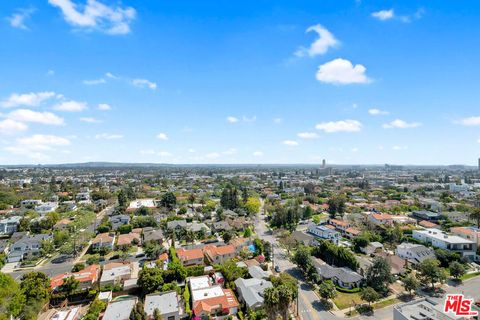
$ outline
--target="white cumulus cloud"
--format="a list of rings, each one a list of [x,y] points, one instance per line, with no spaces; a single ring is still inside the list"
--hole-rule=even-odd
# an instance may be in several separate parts
[[[140,88],[148,88],[152,90],[154,90],[157,88],[157,84],[154,82],[150,81],[146,79],[133,79],[132,82],[133,85]]]
[[[339,46],[339,42],[332,33],[321,25],[317,24],[308,28],[305,32],[313,32],[317,33],[318,37],[310,46],[309,48],[302,47],[295,52],[295,56],[302,57],[307,55],[312,57],[325,54],[330,48]]]
[[[15,121],[23,122],[27,122],[38,123],[48,125],[64,125],[64,119],[50,112],[39,112],[27,109],[19,109],[13,111],[9,113],[6,117]]]
[[[35,107],[40,105],[44,102],[56,96],[57,95],[53,92],[44,91],[46,92],[33,92],[21,94],[13,93],[6,99],[0,102],[0,106],[8,108],[12,107],[25,106]]]
[[[7,119],[0,121],[0,133],[5,134],[13,134],[24,131],[28,129],[28,127],[26,124],[10,119]]]
[[[388,9],[390,10],[383,10],[377,11],[372,13],[371,16],[379,20],[384,21],[392,19],[395,17],[395,14],[393,9]]]
[[[72,100],[68,100],[70,101],[65,101],[61,102],[53,107],[53,109],[60,111],[75,112],[79,112],[84,110],[87,109],[87,104],[84,102],[80,102]]]
[[[322,130],[327,133],[344,132],[357,132],[361,131],[362,127],[362,123],[357,120],[346,119],[348,120],[333,121],[320,123],[316,125],[316,129],[318,130]]]
[[[373,109],[369,109],[368,112],[371,115],[375,115],[373,116],[380,115],[388,115],[389,113],[388,111],[382,110],[375,108],[371,108]]]
[[[130,24],[136,16],[136,12],[134,8],[130,7],[109,6],[95,0],[87,0],[85,4],[80,5],[71,0],[49,0],[48,2],[53,6],[58,7],[62,12],[64,19],[73,26],[79,28],[83,28],[87,30],[98,30],[108,34],[117,35],[127,34],[130,33]]]
[[[100,103],[102,104],[98,104],[98,109],[104,111],[111,110],[111,106],[110,105],[105,103]]]
[[[293,140],[284,140],[282,143],[288,146],[297,146],[300,144],[297,141]]]
[[[116,134],[102,133],[103,134],[99,134],[95,135],[95,139],[103,140],[107,140],[122,139],[124,136],[120,134]]]
[[[237,123],[239,121],[238,118],[237,118],[233,116],[229,116],[226,118],[227,122],[232,123]]]
[[[319,137],[319,135],[315,132],[301,132],[297,134],[298,137],[302,139],[315,139]]]
[[[321,82],[340,85],[353,84],[365,84],[371,82],[365,73],[366,69],[362,64],[353,65],[350,61],[341,58],[337,58],[322,65],[320,65],[318,70],[316,74],[316,79]]]
[[[383,128],[387,129],[391,129],[396,128],[400,129],[415,128],[421,126],[421,123],[417,122],[413,122],[409,123],[405,121],[400,119],[397,119],[385,124],[383,124]]]
[[[88,123],[101,123],[102,121],[98,119],[91,117],[84,117],[80,118],[80,121]]]
[[[31,15],[35,12],[35,8],[28,8],[24,9],[19,9],[13,14],[9,17],[7,17],[7,19],[12,27],[24,30],[28,30],[28,28],[25,23],[26,20],[30,18]]]
[[[261,151],[255,151],[254,153],[253,151],[253,156],[258,157],[260,157],[264,155],[265,154]]]
[[[160,133],[156,135],[157,139],[162,140],[168,140],[168,135],[165,133]]]
[[[469,117],[461,119],[455,122],[457,123],[466,126],[480,126],[480,116],[471,116],[473,117]]]

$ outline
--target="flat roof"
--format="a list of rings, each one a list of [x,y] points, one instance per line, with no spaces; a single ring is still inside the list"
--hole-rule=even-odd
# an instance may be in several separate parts
[[[145,312],[150,316],[154,315],[154,311],[157,307],[161,315],[177,312],[179,311],[179,307],[178,298],[177,292],[172,291],[170,292],[152,294],[146,295],[145,299],[144,308]]]
[[[192,300],[194,301],[198,301],[212,298],[217,297],[223,296],[225,295],[223,290],[221,286],[219,285],[209,287],[192,291]]]
[[[205,275],[206,276],[193,277],[189,278],[190,286],[192,290],[196,290],[210,287],[210,279],[209,277]]]
[[[441,241],[457,244],[473,244],[474,242],[470,240],[454,235],[449,235],[446,233],[438,229],[432,228],[428,228],[430,229],[420,230],[413,230],[413,233],[420,233],[428,236],[429,237],[434,238]]]

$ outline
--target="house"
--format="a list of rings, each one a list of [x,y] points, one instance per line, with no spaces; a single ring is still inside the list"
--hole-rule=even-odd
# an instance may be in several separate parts
[[[92,241],[91,248],[94,250],[102,249],[104,248],[109,249],[113,249],[114,248],[115,238],[115,234],[111,233],[101,233],[96,236]]]
[[[149,320],[154,320],[154,315],[155,309],[159,309],[158,310],[163,320],[179,320],[183,315],[183,310],[181,301],[176,291],[170,291],[168,292],[156,293],[145,295],[144,310]]]
[[[32,254],[34,255],[39,254],[41,247],[41,241],[48,240],[52,238],[52,236],[48,234],[38,234],[36,235],[26,235],[12,245],[10,249],[10,252],[7,258],[7,262],[17,262],[21,261],[26,254]]]
[[[41,200],[32,199],[28,199],[26,200],[22,200],[21,202],[21,206],[25,207],[28,206],[37,206],[43,203],[43,201]]]
[[[425,320],[429,319],[448,320],[463,320],[470,319],[470,317],[457,316],[450,313],[445,313],[443,303],[438,303],[428,298],[423,298],[415,300],[402,304],[398,304],[393,307],[393,320]]]
[[[426,220],[420,220],[422,221],[418,222],[418,225],[425,228],[437,228],[438,230],[439,226],[439,225],[430,221]]]
[[[364,253],[368,255],[381,252],[382,250],[383,252],[383,244],[379,242],[371,242],[365,247],[359,249]]]
[[[162,230],[161,229],[157,229],[149,228],[150,229],[144,228],[143,233],[143,241],[146,242],[155,242],[159,244],[162,244],[165,238]]]
[[[437,221],[441,219],[441,214],[437,212],[427,211],[424,210],[420,211],[413,211],[413,216],[418,219],[433,221]]]
[[[102,320],[129,320],[131,312],[137,303],[137,297],[132,297],[128,299],[121,299],[114,301],[110,302],[107,307],[103,316]]]
[[[400,275],[405,273],[408,262],[404,259],[400,258],[399,256],[390,254],[386,252],[381,252],[375,255],[378,257],[380,257],[384,258],[387,263],[390,267],[390,271],[392,275]]]
[[[405,242],[399,245],[398,245],[394,253],[399,257],[408,261],[413,264],[417,264],[427,259],[431,258],[435,258],[435,254],[433,249],[420,244],[408,243]]]
[[[0,220],[0,234],[12,234],[17,231],[17,227],[22,217],[18,216],[14,216],[12,217],[11,217]]]
[[[213,222],[213,230],[217,232],[228,231],[232,230],[232,228],[227,222],[223,221]]]
[[[70,219],[62,219],[58,221],[53,227],[54,230],[67,230],[69,226],[72,222]]]
[[[338,231],[334,230],[331,229],[323,225],[316,225],[312,223],[313,224],[309,224],[307,231],[314,236],[319,239],[329,240],[336,244],[340,241],[341,235]]]
[[[239,299],[242,302],[244,302],[248,309],[253,311],[258,310],[263,308],[263,304],[264,300],[263,295],[265,289],[273,287],[272,283],[263,279],[253,278],[249,279],[239,278],[235,280],[235,284]]]
[[[471,261],[475,260],[476,254],[477,243],[471,240],[460,237],[456,235],[450,235],[438,229],[430,228],[432,229],[418,230],[414,230],[412,235],[414,239],[430,244],[434,247],[444,249],[455,252],[459,253],[465,258]]]
[[[152,209],[157,207],[158,200],[152,199],[138,199],[131,201],[127,209],[127,211],[132,212],[130,211],[135,211],[143,207]]]
[[[56,291],[63,284],[65,279],[73,276],[79,283],[79,289],[88,289],[92,287],[92,285],[98,281],[100,274],[100,265],[91,265],[77,272],[72,273],[68,272],[55,276],[50,279],[50,286],[53,291]]]
[[[193,312],[196,317],[209,318],[215,319],[237,314],[239,304],[232,290],[230,289],[224,289],[219,285],[212,285],[208,276],[202,276],[200,277],[193,277],[189,278],[189,283],[191,294]]]
[[[60,310],[54,310],[54,312],[52,316],[47,319],[50,320],[77,320],[81,318],[80,310],[81,308],[77,306],[78,307],[68,307],[64,309]]]
[[[308,234],[302,231],[293,231],[292,234],[293,239],[295,239],[298,243],[302,243],[305,245],[309,245],[313,243],[314,238],[315,237],[310,234]]]
[[[247,248],[253,244],[253,241],[250,239],[242,237],[238,237],[229,241],[229,244],[235,247],[235,250],[236,254],[240,254],[243,250]]]
[[[35,211],[41,215],[44,215],[48,213],[53,212],[58,208],[58,203],[56,202],[45,202],[47,203],[43,203],[35,207]]]
[[[140,235],[136,233],[132,232],[131,232],[127,234],[122,234],[118,235],[117,243],[117,247],[123,246],[127,246],[133,244],[138,244],[141,242]]]
[[[335,219],[331,219],[330,218],[329,223],[335,227],[335,229],[339,231],[344,232],[350,227],[350,224],[346,221]]]
[[[255,265],[256,266],[252,266],[248,267],[248,271],[249,275],[253,278],[260,279],[268,279],[272,274],[273,273],[269,270],[266,271],[264,270],[259,266]]]
[[[454,227],[450,230],[452,234],[456,235],[465,239],[471,240],[477,244],[477,249],[480,245],[480,229],[477,227]]]
[[[211,229],[204,223],[193,222],[187,225],[187,230],[197,233],[202,231],[207,236],[211,235]]]
[[[173,230],[177,231],[182,229],[186,229],[187,228],[187,224],[186,220],[175,220],[171,221],[168,221],[167,224],[167,229],[171,231]]]
[[[391,225],[393,224],[393,220],[391,215],[383,213],[372,213],[367,216],[367,221],[372,224],[376,226],[385,225]]]
[[[345,230],[345,235],[351,239],[352,239],[360,235],[361,233],[361,231],[352,227],[350,227]]]
[[[124,289],[135,286],[138,278],[139,266],[138,262],[112,262],[104,265],[102,275],[100,279],[100,284],[102,287],[110,285],[110,286],[123,285]]]
[[[212,245],[208,245],[203,249],[203,253],[205,257],[210,263],[215,264],[222,264],[226,262],[226,261],[235,257],[236,255],[235,248],[233,245],[217,246]]]
[[[344,267],[341,268],[333,267],[327,264],[324,264],[316,267],[319,275],[322,279],[326,280],[330,280],[334,283],[343,288],[351,289],[359,286],[363,280],[362,276],[356,272],[348,268]]]
[[[121,214],[119,215],[111,216],[109,219],[110,224],[112,225],[112,229],[115,230],[116,230],[122,225],[124,225],[129,224],[131,219],[129,215]]]
[[[202,250],[200,249],[187,249],[181,248],[176,251],[177,256],[180,260],[184,266],[203,265],[204,265],[204,255]]]

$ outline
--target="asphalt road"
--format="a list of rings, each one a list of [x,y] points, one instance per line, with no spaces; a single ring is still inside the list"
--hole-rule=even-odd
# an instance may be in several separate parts
[[[263,202],[261,212],[257,217],[255,225],[256,232],[260,238],[273,244],[274,252],[274,264],[280,267],[280,271],[289,273],[299,281],[299,316],[304,320],[328,320],[345,319],[342,317],[338,317],[329,311],[325,310],[319,301],[319,297],[314,292],[311,286],[306,282],[300,269],[288,259],[286,252],[278,243],[277,239],[271,234],[268,231],[263,210]],[[463,293],[466,297],[473,298],[480,301],[480,277],[476,277],[457,286],[445,286],[446,293]],[[393,319],[393,305],[376,310],[372,316],[359,316],[348,319],[363,320],[371,319],[385,320],[389,320]],[[432,298],[439,303],[443,304],[444,297]]]
[[[63,273],[70,272],[75,262],[75,259],[70,259],[65,262],[61,263],[52,263],[50,258],[50,260],[40,266],[32,268],[15,271],[9,274],[15,279],[19,280],[23,274],[27,273],[31,271],[38,271],[44,273],[50,277]],[[98,213],[96,219],[85,229],[91,233],[95,233],[95,228],[99,225],[101,221],[104,216],[109,214],[113,211],[113,207],[108,207]],[[54,255],[53,259],[56,257]]]

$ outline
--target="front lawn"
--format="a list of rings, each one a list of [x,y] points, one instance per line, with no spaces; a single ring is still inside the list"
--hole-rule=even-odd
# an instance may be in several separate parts
[[[336,296],[333,300],[338,309],[343,309],[353,306],[351,305],[366,303],[360,298],[360,294],[359,292],[355,293],[346,293],[337,291],[337,298]]]
[[[462,281],[476,277],[480,275],[480,272],[474,272],[472,273],[468,273],[464,275],[461,278],[460,276],[460,280],[462,280]]]

